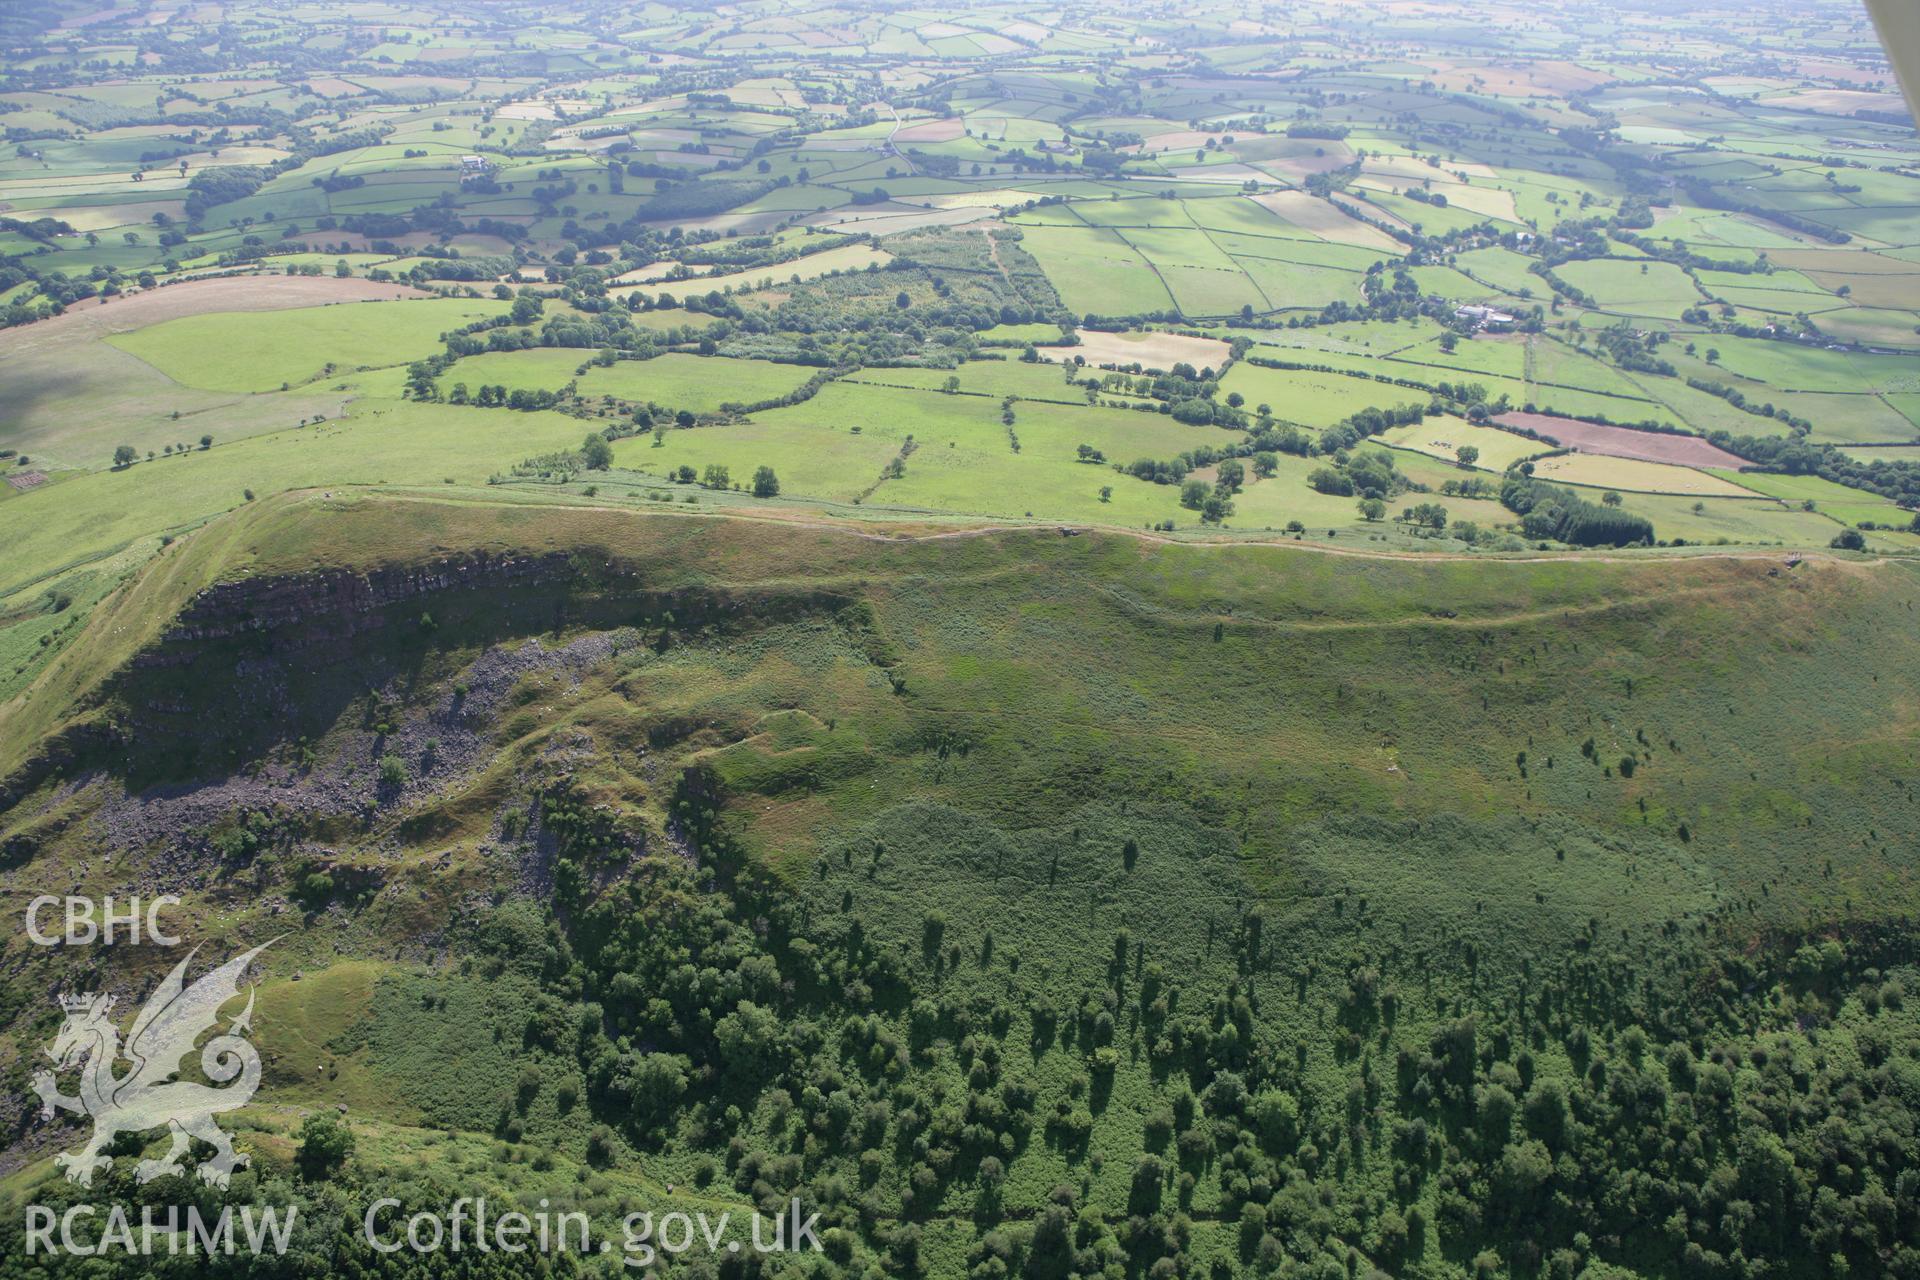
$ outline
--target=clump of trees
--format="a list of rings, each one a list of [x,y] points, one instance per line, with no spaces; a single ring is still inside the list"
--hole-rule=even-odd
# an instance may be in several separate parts
[[[1511,471],[1503,480],[1499,494],[1502,504],[1521,517],[1522,530],[1529,539],[1555,541],[1578,547],[1649,545],[1654,541],[1654,528],[1648,519],[1609,506],[1588,502],[1570,490],[1539,481],[1520,471]]]

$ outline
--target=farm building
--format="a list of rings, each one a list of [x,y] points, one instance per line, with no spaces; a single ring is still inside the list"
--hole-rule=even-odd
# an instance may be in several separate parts
[[[1455,309],[1454,316],[1473,322],[1478,328],[1502,328],[1515,322],[1515,317],[1488,306],[1480,305],[1465,305]]]

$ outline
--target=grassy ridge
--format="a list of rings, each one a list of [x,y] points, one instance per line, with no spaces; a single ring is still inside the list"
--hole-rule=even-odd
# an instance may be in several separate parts
[[[1117,535],[1002,530],[914,539],[770,522],[389,494],[267,500],[182,542],[102,609],[35,691],[120,734],[75,787],[41,787],[6,824],[28,873],[102,892],[167,860],[198,866],[185,909],[197,939],[287,932],[281,963],[307,972],[265,992],[261,1038],[271,1063],[251,1142],[270,1169],[287,1157],[285,1109],[350,1105],[367,1185],[435,1195],[420,1152],[441,1146],[475,1183],[544,1194],[571,1168],[596,1213],[613,1214],[621,1189],[670,1183],[725,1202],[794,1186],[836,1210],[856,1262],[958,1276],[993,1224],[1037,1221],[1060,1185],[1118,1242],[1150,1168],[1193,1223],[1185,1257],[1251,1267],[1264,1234],[1297,1258],[1340,1238],[1384,1265],[1438,1265],[1516,1246],[1491,1199],[1485,1221],[1460,1216],[1470,1161],[1507,1159],[1442,1071],[1435,1102],[1413,1090],[1421,1053],[1481,1019],[1480,1086],[1506,1079],[1519,1036],[1530,1072],[1587,1096],[1577,1023],[1600,1039],[1642,1025],[1661,1054],[1690,1018],[1762,1019],[1681,995],[1718,979],[1730,953],[1829,929],[1858,940],[1860,960],[1792,988],[1803,1003],[1879,963],[1872,930],[1914,910],[1916,675],[1911,566],[1728,559],[1479,563],[1334,557],[1275,547],[1175,547]],[[157,640],[164,624],[207,585],[455,566],[479,551],[559,566],[540,578],[435,590],[371,609],[347,644],[312,610],[223,638]],[[234,810],[97,863],[92,835],[129,779],[232,789]],[[1249,1167],[1227,1128],[1171,1143],[1161,1115],[1222,1106],[1221,1072],[1295,1099],[1298,1131]],[[483,720],[478,753],[438,765],[420,735],[458,732],[457,705],[486,652],[556,653],[581,645],[579,663],[533,662]],[[1276,1192],[1248,1235],[1249,1170],[1333,1197],[1338,1221],[1296,1237],[1299,1204]],[[1400,1156],[1358,1157],[1418,1115],[1458,1148],[1410,1184]],[[1006,1081],[1032,1127],[967,1131],[943,1109]],[[819,1136],[838,1090],[881,1137]],[[678,1073],[678,1103],[622,1092],[621,1072]],[[21,1005],[4,1033],[20,1049],[46,1037],[48,1013]],[[350,812],[327,808],[325,778],[368,778]],[[58,721],[8,719],[10,761]],[[740,999],[779,1012],[779,1033],[725,1017]],[[1344,1136],[1355,1089],[1386,1091],[1351,1139]],[[604,1125],[614,1167],[591,1174],[584,1152]],[[371,785],[383,753],[409,771],[398,790]],[[266,803],[242,781],[260,771],[284,780]],[[15,947],[26,990],[47,959]]]

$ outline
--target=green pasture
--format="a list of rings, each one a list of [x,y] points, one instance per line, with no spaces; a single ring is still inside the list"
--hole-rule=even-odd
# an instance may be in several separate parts
[[[1839,310],[1821,313],[1817,322],[1822,333],[1844,342],[1862,343],[1869,346],[1911,350],[1920,347],[1920,312],[1913,310],[1892,310],[1862,307],[1849,307]]]
[[[1684,309],[1700,304],[1702,296],[1687,273],[1673,264],[1655,261],[1635,262],[1610,258],[1579,260],[1565,263],[1553,269],[1558,277],[1591,296],[1600,309],[1619,314],[1677,320]]]
[[[1817,510],[1825,510],[1832,504],[1859,506],[1877,506],[1892,509],[1892,505],[1875,494],[1835,483],[1817,476],[1784,474],[1754,471],[1732,473],[1715,471],[1730,480],[1754,491],[1797,504],[1811,502]]]
[[[1449,461],[1455,461],[1461,447],[1473,447],[1479,453],[1473,466],[1484,471],[1503,472],[1514,462],[1546,452],[1549,446],[1508,431],[1469,424],[1460,418],[1430,417],[1420,423],[1391,429],[1379,437],[1384,443]]]
[[[209,314],[183,317],[110,338],[112,344],[148,363],[179,384],[222,391],[259,392],[312,383],[336,372],[403,364],[441,351],[441,334],[476,320],[505,313],[507,304],[489,298],[346,303],[273,312]]]
[[[1242,362],[1235,365],[1221,381],[1222,394],[1240,393],[1249,407],[1268,404],[1278,418],[1313,427],[1328,427],[1366,407],[1388,407],[1409,403],[1425,404],[1430,398],[1425,392],[1362,378],[1324,372],[1269,369]]]
[[[611,395],[619,399],[708,412],[719,409],[723,404],[749,404],[781,397],[797,389],[820,370],[813,367],[769,361],[698,356],[671,351],[644,361],[620,360],[610,366],[593,366],[579,381],[579,393],[585,397]]]
[[[795,390],[818,370],[809,367],[775,362],[670,352],[644,360],[619,360],[606,367],[595,362],[595,351],[574,348],[537,348],[464,357],[437,379],[444,395],[457,384],[465,384],[471,397],[482,386],[503,386],[510,390],[560,391],[570,385],[583,400],[594,401],[604,396],[641,404],[652,402],[674,410],[685,409],[699,413],[717,411],[723,403],[747,404],[775,398]]]
[[[285,429],[124,468],[81,475],[35,491],[5,505],[12,551],[4,590],[87,558],[115,551],[130,542],[183,528],[244,504],[248,489],[258,498],[289,489],[364,484],[478,483],[531,455],[577,446],[585,429],[579,420],[555,413],[527,413],[364,399],[345,417],[314,426]]]
[[[1014,360],[978,360],[961,364],[956,368],[873,367],[862,369],[843,380],[851,383],[944,390],[949,379],[958,379],[958,393],[999,398],[1011,396],[1040,400],[1077,402],[1084,400],[1084,388],[1067,383],[1068,367],[1055,363],[1030,363]],[[1057,339],[1057,333],[1038,335]]]
[[[1105,228],[1024,226],[1022,246],[1039,261],[1070,310],[1079,315],[1134,315],[1173,309],[1176,305],[1165,282],[1145,259],[1114,231]]]
[[[105,468],[120,445],[130,445],[139,456],[183,447],[198,450],[203,435],[223,444],[257,434],[286,429],[319,417],[332,418],[343,412],[350,398],[330,385],[262,396],[181,386],[148,363],[102,339],[69,342],[29,344],[0,349],[0,382],[8,389],[0,398],[0,441],[48,470]]]

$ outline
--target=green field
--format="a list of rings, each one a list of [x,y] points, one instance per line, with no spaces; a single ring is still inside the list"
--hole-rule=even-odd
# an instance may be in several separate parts
[[[1615,259],[1576,261],[1555,269],[1558,276],[1592,296],[1602,310],[1622,315],[1677,319],[1681,311],[1701,301],[1700,291],[1680,268],[1666,263],[1637,263]]]
[[[1618,490],[1694,496],[1744,497],[1754,495],[1757,487],[1745,483],[1746,473],[1708,472],[1700,469],[1643,460],[1591,454],[1575,454],[1540,461],[1534,473],[1547,479],[1572,484]]]
[[[1247,364],[1237,365],[1221,383],[1227,391],[1240,393],[1249,404],[1270,404],[1278,417],[1316,427],[1328,426],[1370,405],[1381,407],[1424,401],[1426,393],[1358,377],[1315,371],[1269,369]]]
[[[1201,443],[1226,443],[1227,432],[1178,424],[1158,415],[1021,400],[1012,432],[1021,447],[1015,451],[996,398],[836,382],[802,405],[757,413],[749,426],[668,430],[657,447],[649,436],[621,442],[614,449],[618,466],[661,476],[688,465],[703,474],[707,465],[726,465],[734,484],[744,484],[761,465],[773,467],[785,492],[892,507],[1135,525],[1182,516],[1175,491],[1078,461],[1078,446],[1088,444],[1116,463],[1175,454]],[[882,471],[912,437],[902,476],[882,480]],[[1102,486],[1114,491],[1104,503],[1098,495]]]
[[[130,542],[186,527],[241,505],[250,489],[257,495],[325,485],[437,483],[448,477],[472,485],[528,455],[576,444],[581,429],[562,415],[429,407],[397,402],[366,401],[346,417],[310,427],[285,429],[222,446],[69,479],[46,491],[52,503],[32,494],[18,506],[35,505],[30,521],[22,512],[10,543],[8,591],[69,564],[117,551]]]
[[[504,313],[505,306],[496,302],[424,300],[343,305],[283,312],[184,317],[113,338],[115,344],[185,386],[227,391],[267,391],[314,383],[334,373],[404,364],[440,350],[440,334],[478,319]]]
[[[0,376],[9,390],[0,409],[0,440],[50,471],[108,466],[117,445],[129,444],[142,456],[174,446],[196,447],[204,434],[223,442],[290,427],[317,417],[337,417],[349,399],[327,386],[308,387],[267,397],[181,386],[147,363],[102,341],[69,346],[60,344],[0,351]]]
[[[817,370],[793,364],[748,360],[714,360],[673,353],[642,361],[622,361],[609,367],[592,369],[579,383],[582,396],[611,396],[630,401],[649,401],[706,412],[723,404],[748,404],[779,398],[801,387]]]
[[[1081,402],[1085,393],[1066,382],[1067,371],[1060,365],[1001,360],[986,360],[966,363],[952,370],[941,368],[877,368],[858,371],[845,380],[851,383],[944,390],[949,378],[957,379],[959,393],[1002,398],[1007,396],[1048,401]]]
[[[1860,502],[1864,495],[1859,491],[1835,484],[1815,476],[1748,473],[1739,473],[1740,483],[1770,496],[1794,500],[1816,500],[1825,499]]]
[[[1504,471],[1513,463],[1546,451],[1549,446],[1513,433],[1492,428],[1474,426],[1460,420],[1439,419],[1387,431],[1381,438],[1385,443],[1454,462],[1461,447],[1471,447],[1479,452],[1473,465],[1486,470]]]
[[[708,358],[669,352],[646,360],[626,360],[604,367],[590,363],[589,354],[573,350],[539,349],[472,356],[456,361],[440,378],[444,385],[464,384],[471,394],[485,384],[513,389],[558,391],[571,383],[580,397],[595,400],[604,397],[641,404],[650,402],[700,412],[716,411],[723,403],[754,403],[780,397],[798,388],[814,371],[800,366],[763,361]]]
[[[1023,244],[1041,263],[1062,291],[1062,301],[1076,314],[1131,315],[1172,309],[1175,305],[1166,283],[1119,234],[1106,228],[1023,226]]]

